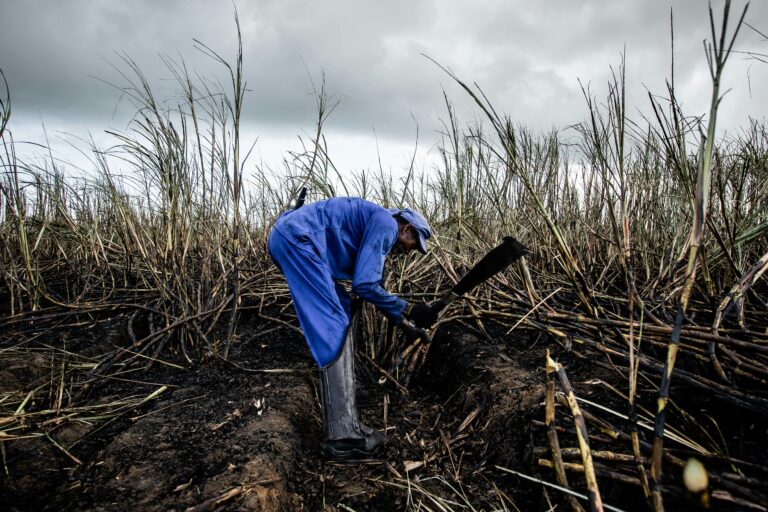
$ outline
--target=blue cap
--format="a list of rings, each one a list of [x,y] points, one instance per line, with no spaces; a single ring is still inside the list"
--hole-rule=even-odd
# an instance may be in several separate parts
[[[407,223],[412,225],[417,234],[417,239],[418,243],[417,248],[423,254],[427,254],[427,247],[426,240],[432,236],[432,231],[426,219],[419,213],[408,208],[400,210],[396,209],[390,209],[394,217],[398,217]]]

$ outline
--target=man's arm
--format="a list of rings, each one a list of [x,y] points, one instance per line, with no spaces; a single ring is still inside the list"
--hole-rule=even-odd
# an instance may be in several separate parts
[[[386,291],[381,285],[384,264],[386,256],[394,244],[397,238],[397,223],[390,213],[385,210],[373,215],[367,224],[356,261],[352,284],[352,291],[356,294],[376,307],[390,319],[395,320],[401,318],[407,305],[406,301]]]

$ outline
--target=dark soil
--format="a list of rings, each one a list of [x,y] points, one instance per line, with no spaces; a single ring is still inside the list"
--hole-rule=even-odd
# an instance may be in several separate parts
[[[503,350],[481,343],[475,336],[446,332],[432,351],[430,364],[406,398],[366,363],[358,360],[361,414],[368,424],[387,431],[388,442],[380,458],[346,463],[328,462],[320,455],[321,421],[314,367],[303,339],[288,330],[274,331],[267,338],[249,337],[247,324],[230,359],[246,369],[275,372],[246,372],[218,359],[184,371],[160,365],[129,378],[137,382],[111,381],[89,397],[95,404],[128,395],[147,395],[163,384],[169,389],[158,398],[109,423],[69,424],[50,430],[51,437],[82,463],[78,465],[50,442],[37,439],[5,443],[9,474],[2,482],[3,501],[13,510],[183,510],[243,485],[248,490],[225,505],[229,510],[315,510],[341,504],[357,509],[405,509],[409,494],[398,485],[428,475],[444,475],[445,481],[425,482],[423,491],[453,499],[448,483],[462,488],[475,501],[500,502],[486,474],[494,473],[492,464],[519,465],[529,436],[526,417],[542,398],[542,377],[517,365]],[[40,353],[3,369],[1,376],[3,389],[21,389],[47,375],[51,362]],[[114,343],[120,334],[105,327],[86,334],[92,347],[97,338]],[[426,499],[417,490],[410,495],[413,500]],[[514,497],[515,489],[504,489]]]
[[[208,510],[402,510],[437,498],[482,509],[549,510],[548,501],[565,506],[559,494],[499,470],[497,465],[554,482],[551,470],[537,467],[532,447],[545,446],[543,401],[545,387],[544,350],[558,348],[535,335],[497,336],[488,341],[459,326],[442,327],[427,364],[405,397],[363,359],[357,360],[361,415],[367,424],[387,431],[388,442],[379,457],[364,461],[328,462],[320,455],[321,420],[315,369],[302,337],[285,328],[258,335],[255,320],[244,324],[229,359],[250,372],[214,359],[183,371],[156,363],[152,369],[107,382],[89,397],[90,403],[103,403],[130,395],[145,396],[165,384],[168,391],[114,420],[49,425],[49,434],[72,458],[45,438],[5,442],[7,470],[0,484],[1,509],[14,511],[65,510],[185,510],[224,495],[221,505]],[[33,353],[24,360],[10,361],[0,370],[0,390],[26,389],[50,373],[50,362],[42,353]],[[611,371],[562,354],[578,394],[610,406],[616,400],[593,382],[597,379],[611,380]],[[99,344],[119,342],[120,330],[105,324],[74,336],[66,332],[68,350],[98,353]],[[604,501],[630,509],[645,509],[641,494],[607,481],[603,490]],[[567,431],[572,426],[565,412],[559,412],[563,445],[577,446]],[[574,477],[571,485],[584,490],[584,484]]]

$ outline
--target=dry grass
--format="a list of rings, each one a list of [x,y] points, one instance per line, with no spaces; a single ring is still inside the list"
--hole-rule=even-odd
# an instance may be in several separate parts
[[[431,255],[392,262],[386,287],[413,299],[431,300],[452,284],[503,235],[513,234],[534,250],[530,256],[445,312],[438,325],[451,321],[489,337],[494,328],[541,330],[576,354],[609,363],[626,381],[626,389],[611,389],[627,406],[621,414],[633,433],[621,442],[637,463],[620,470],[634,476],[661,509],[661,463],[676,464],[658,436],[653,450],[638,441],[637,431],[656,421],[657,432],[673,436],[699,454],[749,473],[708,438],[703,426],[679,435],[665,419],[672,375],[682,388],[711,394],[715,411],[720,403],[765,416],[768,412],[768,301],[764,273],[768,267],[768,128],[759,120],[723,140],[713,134],[720,101],[719,82],[728,51],[725,22],[712,36],[713,105],[706,119],[686,117],[676,100],[672,83],[665,101],[652,97],[655,120],[631,120],[625,103],[623,63],[615,72],[606,101],[600,102],[585,88],[588,120],[569,131],[537,134],[496,112],[482,91],[458,81],[486,115],[488,125],[461,125],[448,102],[446,129],[439,144],[441,167],[421,176],[412,169],[400,183],[375,172],[346,177],[331,162],[322,128],[333,108],[322,85],[317,91],[318,118],[315,135],[277,171],[249,163],[238,136],[244,94],[241,53],[232,67],[205,45],[198,46],[230,71],[231,87],[223,91],[190,76],[183,63],[166,60],[181,92],[173,104],[159,101],[138,66],[126,56],[119,67],[125,83],[118,85],[136,104],[136,116],[128,132],[113,132],[115,144],[110,149],[91,148],[92,178],[68,178],[52,158],[45,167],[27,165],[14,156],[10,91],[0,103],[0,207],[1,338],[3,358],[27,349],[26,343],[55,326],[124,312],[129,340],[96,361],[51,348],[51,366],[62,370],[38,385],[55,389],[45,410],[25,412],[24,401],[31,389],[0,395],[0,435],[42,435],[19,430],[26,414],[81,417],[80,402],[97,379],[136,366],[161,363],[165,353],[180,354],[184,360],[224,356],[236,333],[238,308],[254,310],[265,324],[297,326],[291,313],[275,319],[266,312],[289,303],[287,289],[264,251],[269,227],[301,186],[309,186],[311,201],[333,195],[359,195],[387,206],[409,205],[427,214],[437,234]],[[364,352],[388,374],[402,382],[414,368],[404,368],[396,332],[371,310],[366,311]],[[766,498],[745,479],[726,485],[731,494],[753,503]],[[637,383],[659,390],[659,407],[637,401]],[[710,424],[695,410],[674,415],[695,426]],[[69,372],[87,373],[88,383],[74,386]],[[585,421],[599,424],[605,412],[594,408]],[[399,482],[426,499],[430,496],[411,483]],[[105,412],[105,418],[119,414],[127,402]]]

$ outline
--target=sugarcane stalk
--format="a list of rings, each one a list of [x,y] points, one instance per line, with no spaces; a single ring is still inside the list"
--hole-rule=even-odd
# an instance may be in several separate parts
[[[724,317],[740,298],[742,298],[747,292],[768,269],[768,253],[766,253],[741,276],[739,280],[731,289],[728,294],[720,303],[717,309],[711,330],[712,334],[716,336],[720,336],[719,329]],[[708,341],[708,351],[712,356],[715,352],[715,341]]]
[[[242,184],[240,149],[240,120],[245,90],[245,86],[243,82],[243,59],[242,40],[239,19],[235,12],[235,20],[238,38],[238,48],[236,65],[234,71],[224,59],[218,58],[229,69],[234,98],[234,105],[229,106],[233,116],[233,164],[232,196],[233,208],[232,231],[232,257],[231,286],[233,298],[232,303],[232,310],[226,336],[226,342],[224,350],[224,359],[228,357],[231,343],[236,329],[240,299],[240,200]]]
[[[600,474],[609,478],[629,485],[640,486],[641,484],[640,480],[637,478],[604,468],[601,468]],[[585,466],[582,464],[568,462],[564,463],[564,469],[583,474],[585,473]],[[553,462],[547,459],[538,459],[538,465],[542,467],[553,468]]]
[[[547,359],[547,368],[551,367],[556,374],[565,393],[567,398],[567,402],[571,410],[573,417],[580,449],[585,470],[585,477],[587,484],[590,508],[591,511],[603,511],[603,506],[597,481],[594,470],[589,443],[588,431],[569,380],[562,365],[557,363],[548,356]]]
[[[535,304],[541,301],[537,293],[531,277],[530,271],[525,257],[521,257],[519,261],[519,266],[521,270],[523,276],[523,280],[525,287],[526,292],[528,296],[530,304]],[[536,312],[537,317],[539,312]]]
[[[627,463],[635,462],[634,454],[628,454],[618,453],[606,450],[592,450],[591,452],[593,460],[603,460],[612,462]],[[560,448],[560,452],[563,460],[566,458],[581,458],[581,452],[579,448],[569,448]],[[541,446],[533,447],[533,452],[534,456],[543,457],[551,453],[551,448]],[[645,459],[641,459],[641,461],[645,461]]]
[[[719,43],[714,29],[714,17],[711,7],[709,8],[712,42],[705,45],[713,87],[707,133],[703,151],[700,156],[694,203],[693,221],[689,238],[690,246],[684,284],[677,307],[676,319],[668,348],[657,399],[657,412],[654,430],[654,440],[650,475],[653,507],[656,512],[664,510],[661,486],[663,441],[667,406],[671,384],[671,379],[680,343],[680,332],[685,319],[686,311],[696,277],[696,272],[700,257],[700,250],[703,240],[703,229],[706,219],[711,178],[711,168],[718,108],[721,100],[719,88],[723,69],[747,11],[748,5],[744,9],[729,43],[725,39],[731,0],[726,0],[724,8]]]
[[[748,410],[758,411],[763,413],[768,412],[768,400],[734,388],[728,387],[716,382],[680,369],[674,369],[675,377],[693,386],[718,396],[728,402]],[[628,354],[620,349],[606,346],[591,339],[581,336],[569,336],[573,341],[584,345],[606,354],[626,359],[628,358]],[[664,365],[646,356],[640,356],[639,360],[641,365],[656,372],[663,373]],[[565,332],[542,326],[540,328],[554,335],[558,335],[563,338],[569,337]],[[532,325],[536,321],[529,320]]]
[[[644,309],[641,305],[640,326],[640,331],[637,343],[637,348],[635,348],[634,323],[630,323],[629,344],[629,364],[630,368],[629,381],[629,391],[628,395],[629,401],[630,434],[632,442],[632,446],[636,467],[640,476],[640,480],[645,498],[648,499],[651,495],[647,474],[641,458],[637,425],[638,421],[636,404],[637,390],[637,379],[639,370],[638,359],[635,354],[635,349],[639,353],[642,337],[643,315]],[[630,308],[630,318],[633,318],[634,313],[633,309],[634,303],[632,294],[631,293],[629,298]]]
[[[738,339],[713,332],[706,332],[694,329],[692,325],[687,328],[680,328],[679,340],[696,341],[703,344],[711,341],[726,346],[768,354],[768,338],[764,339],[766,343],[755,343]],[[627,320],[597,319],[582,315],[556,312],[542,313],[543,319],[550,322],[560,320],[569,325],[599,325],[615,326],[627,329],[632,326],[639,326],[636,322]],[[661,334],[673,334],[674,326],[643,325],[643,329],[646,333]]]
[[[582,416],[592,424],[599,430],[614,440],[621,438],[622,432],[608,422],[586,411],[581,411]],[[570,407],[567,397],[562,394],[558,393],[556,397],[559,403],[565,407]]]
[[[566,475],[555,423],[555,389],[556,367],[550,364],[552,360],[547,349],[545,371],[546,369],[547,380],[545,414],[545,419],[547,427],[547,436],[553,464],[558,482],[562,486],[567,489],[570,489]],[[569,503],[574,511],[583,511],[583,508],[573,496],[569,494],[567,498]]]

